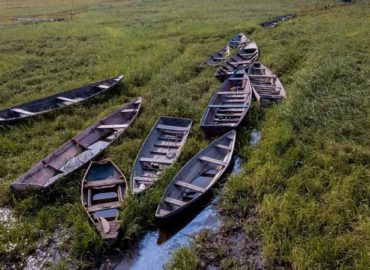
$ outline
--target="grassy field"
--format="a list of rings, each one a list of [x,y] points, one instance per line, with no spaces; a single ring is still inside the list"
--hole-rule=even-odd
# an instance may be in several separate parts
[[[166,185],[182,164],[207,143],[198,125],[204,108],[219,84],[213,77],[214,70],[197,67],[207,55],[223,46],[230,37],[241,31],[252,36],[259,46],[263,61],[279,75],[286,86],[289,99],[285,104],[266,111],[262,128],[263,140],[257,149],[247,147],[248,126],[257,120],[250,115],[247,125],[240,132],[238,150],[248,161],[243,175],[230,179],[222,207],[227,218],[236,215],[242,219],[247,217],[249,208],[256,205],[258,209],[259,232],[263,239],[264,260],[267,266],[281,266],[301,269],[364,268],[369,261],[369,148],[369,89],[367,80],[369,57],[369,6],[361,3],[320,10],[323,1],[226,1],[137,1],[47,1],[0,1],[0,108],[6,107],[119,74],[125,74],[124,83],[113,93],[99,97],[88,103],[61,111],[0,131],[0,205],[12,207],[18,219],[11,229],[0,223],[0,260],[5,264],[24,260],[37,246],[39,238],[48,238],[57,227],[64,227],[70,233],[64,248],[85,268],[99,263],[107,249],[92,228],[80,204],[79,189],[82,170],[57,183],[53,188],[26,198],[16,198],[9,189],[10,183],[58,146],[88,126],[139,94],[144,98],[142,113],[127,134],[103,155],[112,158],[128,178],[136,154],[154,122],[163,114],[194,119],[193,129],[179,162],[164,174],[157,186],[140,198],[130,197],[122,214],[124,238],[137,239],[147,230],[154,227],[154,210]],[[268,18],[290,11],[299,12],[300,16],[272,30],[261,29],[257,24]],[[31,24],[25,25],[10,20],[13,16],[66,17],[66,22]],[[189,269],[197,259],[193,259],[183,267]]]

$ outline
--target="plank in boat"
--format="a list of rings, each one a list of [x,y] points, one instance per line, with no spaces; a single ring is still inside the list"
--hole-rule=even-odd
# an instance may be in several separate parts
[[[91,162],[85,174],[81,184],[81,202],[90,220],[99,234],[100,234],[103,240],[110,244],[114,244],[116,242],[119,232],[120,227],[119,212],[122,203],[127,195],[127,182],[125,177],[118,167],[110,160],[102,160],[95,162]]]
[[[11,188],[15,191],[36,190],[44,188],[49,186],[62,177],[67,175],[83,166],[99,154],[125,132],[137,116],[141,106],[142,99],[140,96],[112,113],[97,123],[87,128],[83,132],[69,140],[48,156],[40,161],[11,184]]]
[[[230,52],[230,50],[229,45],[226,45],[225,47],[219,50],[213,54],[206,60],[200,65],[203,67],[209,66],[213,67],[217,66],[224,62],[227,57],[229,56]]]
[[[239,33],[230,40],[228,44],[230,48],[234,49],[238,49],[243,47],[250,41],[243,33]]]
[[[218,134],[238,127],[244,118],[248,111],[251,103],[252,94],[252,90],[249,78],[244,69],[245,68],[240,67],[224,82],[216,93],[211,99],[205,111],[201,120],[201,128],[208,134]]]
[[[208,190],[210,190],[225,172],[231,161],[236,139],[236,131],[232,130],[222,136],[214,141],[201,151],[185,164],[175,176],[167,188],[156,211],[156,219],[167,219],[179,213],[189,207],[204,196]]]
[[[236,54],[231,57],[216,71],[215,76],[216,78],[222,82],[227,79],[230,75],[234,73],[234,71],[240,67],[247,69],[249,68],[251,64],[258,59],[259,53],[258,48],[256,43],[252,41],[250,41],[247,45],[239,50]]]
[[[258,103],[263,107],[271,105],[275,102],[281,101],[286,98],[286,94],[285,89],[282,84],[278,77],[268,68],[264,65],[259,62],[255,62],[248,70],[248,75],[250,79],[253,93]]]
[[[184,118],[164,117],[160,117],[152,129],[145,141],[135,160],[131,176],[131,186],[133,194],[137,194],[151,187],[158,179],[162,171],[172,165],[177,159],[181,152],[186,141],[192,125],[192,120]]]
[[[61,108],[77,104],[83,102],[103,93],[113,89],[119,84],[123,77],[122,75],[118,76],[74,89],[49,96],[29,102],[10,107],[6,109],[0,110],[0,123],[4,124],[8,124],[12,123],[52,111]]]

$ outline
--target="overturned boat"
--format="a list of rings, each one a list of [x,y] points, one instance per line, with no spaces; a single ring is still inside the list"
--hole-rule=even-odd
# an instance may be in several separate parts
[[[216,71],[215,76],[216,78],[222,82],[230,76],[237,68],[242,67],[246,69],[248,69],[253,62],[254,62],[258,59],[259,53],[257,45],[255,42],[251,41],[243,48],[238,51],[235,55],[231,57]]]
[[[186,163],[176,175],[168,186],[156,211],[156,219],[167,219],[184,210],[192,205],[202,198],[215,184],[225,172],[231,161],[236,139],[236,131],[232,130],[222,136],[210,144],[204,149],[194,156],[191,160]]]
[[[28,171],[11,184],[11,188],[15,191],[36,190],[44,188],[49,186],[62,177],[67,175],[81,167],[98,155],[106,148],[125,132],[137,116],[141,106],[142,98],[140,97],[135,99],[92,126],[86,129],[81,133],[65,143],[48,156],[36,164]]]
[[[103,239],[110,244],[114,244],[116,242],[119,232],[120,227],[119,212],[121,205],[127,194],[127,182],[125,177],[118,167],[111,160],[102,160],[97,162],[91,162],[86,172],[81,185],[81,202],[92,223]]]
[[[250,82],[244,68],[240,67],[222,84],[220,88],[212,98],[209,103],[205,111],[201,120],[201,127],[206,133],[211,134],[222,133],[231,129],[237,128],[244,118],[248,111],[251,103],[252,95],[252,90]]]
[[[46,97],[1,110],[0,111],[0,123],[7,124],[13,123],[21,120],[26,119],[55,110],[60,108],[69,106],[77,104],[90,99],[94,97],[110,90],[116,87],[123,77],[122,75],[116,77],[91,84],[78,88]]]
[[[178,158],[188,137],[192,123],[192,119],[167,117],[160,117],[146,139],[136,158],[131,175],[131,184],[132,192],[135,194],[142,192],[152,186],[158,179],[162,171],[172,165]]]
[[[235,49],[244,47],[250,40],[242,33],[240,33],[238,34],[230,40],[228,44],[230,48]]]
[[[265,66],[259,62],[255,62],[249,69],[248,74],[251,82],[253,93],[258,103],[262,106],[267,106],[272,105],[273,102],[277,102],[282,100],[286,98],[286,93],[284,88],[281,82],[277,76],[269,69]]]
[[[225,61],[227,57],[230,53],[230,50],[229,45],[226,45],[225,47],[219,50],[210,56],[207,60],[203,62],[201,66],[204,67],[209,66],[214,67],[219,65]]]

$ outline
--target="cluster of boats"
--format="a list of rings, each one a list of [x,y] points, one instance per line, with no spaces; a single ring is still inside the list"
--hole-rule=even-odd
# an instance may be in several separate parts
[[[138,195],[154,185],[164,170],[176,162],[185,144],[193,124],[191,119],[160,116],[139,151],[134,163],[129,185],[124,175],[116,165],[109,159],[94,161],[100,153],[125,133],[138,115],[142,104],[142,97],[134,99],[69,140],[35,165],[11,184],[13,192],[33,191],[47,188],[60,178],[73,172],[90,162],[81,184],[81,201],[91,221],[104,240],[113,244],[117,239],[120,227],[119,212],[130,188],[133,195]],[[239,34],[229,42],[227,46],[210,57],[204,64],[210,66],[222,65],[214,76],[224,82],[210,101],[201,120],[201,128],[208,134],[220,136],[186,163],[174,177],[164,193],[155,215],[158,220],[169,219],[196,203],[219,180],[231,162],[236,140],[236,129],[245,117],[251,104],[253,94],[259,103],[263,105],[265,101],[271,102],[285,98],[285,91],[279,79],[266,67],[258,62],[258,49],[256,43]],[[60,108],[73,105],[115,88],[124,76],[118,76],[113,78],[16,106],[0,111],[0,123],[12,123]],[[231,50],[236,50],[236,54],[227,59]]]

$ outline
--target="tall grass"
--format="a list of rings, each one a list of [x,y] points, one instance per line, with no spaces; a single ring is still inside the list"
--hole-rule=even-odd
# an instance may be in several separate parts
[[[124,83],[112,93],[101,96],[88,103],[40,117],[13,127],[0,128],[0,205],[12,205],[19,220],[10,230],[0,224],[0,259],[4,264],[21,261],[36,248],[39,239],[47,236],[61,225],[71,233],[65,248],[87,268],[100,261],[106,248],[92,228],[80,204],[79,188],[83,170],[63,179],[49,190],[23,198],[17,198],[9,190],[10,183],[61,144],[133,97],[140,95],[144,97],[143,111],[125,136],[102,155],[111,157],[128,178],[137,152],[158,116],[167,115],[193,118],[194,124],[191,135],[177,165],[166,173],[155,187],[142,197],[128,199],[121,214],[124,237],[137,238],[154,225],[154,209],[167,183],[178,168],[207,143],[199,127],[199,119],[208,101],[219,85],[213,77],[213,69],[200,70],[197,65],[209,54],[224,45],[228,38],[241,31],[252,34],[262,49],[263,60],[277,72],[288,86],[288,93],[292,101],[268,113],[265,130],[264,133],[282,131],[270,137],[278,154],[292,155],[282,164],[290,167],[292,176],[296,168],[293,161],[299,157],[307,156],[306,147],[311,137],[300,135],[297,130],[306,128],[305,134],[314,134],[319,129],[332,139],[326,146],[334,152],[337,144],[341,145],[325,126],[311,130],[305,126],[314,121],[307,114],[313,111],[329,124],[316,110],[324,110],[320,104],[312,105],[294,103],[302,89],[303,96],[313,84],[307,84],[307,74],[320,76],[319,70],[315,71],[319,58],[328,50],[330,55],[320,60],[321,65],[331,63],[326,72],[339,72],[349,64],[352,69],[346,79],[352,79],[358,66],[364,66],[367,49],[364,44],[365,10],[354,6],[345,10],[337,9],[315,13],[313,18],[303,18],[304,30],[299,20],[288,22],[274,31],[259,29],[258,23],[281,12],[305,10],[308,6],[313,7],[316,1],[248,1],[234,0],[226,2],[220,1],[107,1],[99,3],[86,0],[74,2],[73,10],[82,9],[66,22],[23,25],[9,20],[11,16],[64,16],[70,12],[69,1],[48,1],[48,7],[41,1],[20,1],[14,2],[0,1],[1,30],[0,43],[0,106],[3,108],[122,73],[125,75]],[[343,147],[340,155],[357,162],[361,157],[366,167],[367,152],[360,148],[363,139],[352,126],[367,126],[360,109],[356,113],[356,122],[346,116],[342,134],[351,135],[350,156]],[[275,174],[279,165],[269,160],[265,165],[272,164],[273,168],[263,168],[258,157],[267,161],[263,150],[252,154],[250,165],[256,163],[261,173],[271,173],[273,187],[255,180],[259,200],[266,191],[284,191],[288,184]],[[338,114],[352,111],[341,106],[345,101],[365,109],[366,99],[342,98],[327,116],[337,120]],[[334,60],[329,56],[340,55],[343,47],[338,42],[338,34],[348,47],[352,39],[359,42],[357,53]],[[273,236],[271,241],[266,241],[266,252],[274,258],[280,258]],[[284,254],[294,246],[296,261],[303,257],[308,246],[299,246],[293,241]],[[321,42],[321,22],[328,18],[339,25],[325,23],[327,39]],[[367,95],[365,89],[358,86],[363,84],[363,78],[353,81],[357,94]],[[333,74],[329,81],[337,82],[338,92],[347,90],[342,85],[346,80],[337,80]],[[329,180],[322,188],[320,177],[311,185],[319,190],[331,185]],[[336,13],[347,18],[356,15],[347,25],[336,17]],[[366,222],[358,223],[356,232],[360,233],[366,229]],[[240,185],[240,193],[244,192],[245,182]],[[332,89],[328,85],[325,92],[328,96]],[[274,119],[275,115],[285,115],[282,119]],[[327,155],[320,156],[330,164]],[[353,191],[360,196],[362,188]],[[319,100],[330,99],[324,94]],[[365,178],[363,172],[359,169],[358,174]],[[268,228],[269,223],[262,223],[264,228]],[[299,32],[305,34],[298,39]],[[264,229],[269,240],[268,229]],[[326,78],[321,77],[320,81],[325,82]],[[311,242],[312,247],[319,242]],[[299,126],[300,121],[307,124]]]

